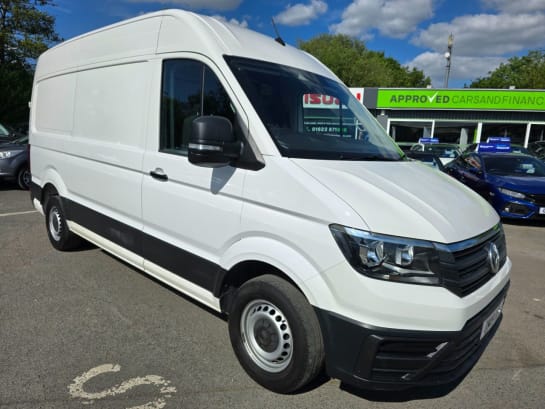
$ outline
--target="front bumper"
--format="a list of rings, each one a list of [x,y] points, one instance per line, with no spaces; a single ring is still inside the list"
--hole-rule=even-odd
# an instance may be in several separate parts
[[[537,203],[525,200],[517,199],[502,195],[491,202],[501,218],[518,219],[526,219],[545,220],[545,214],[540,214],[540,209],[545,209],[545,203]]]
[[[413,387],[448,384],[462,378],[475,364],[498,328],[502,314],[481,340],[483,324],[495,312],[499,310],[505,299],[509,283],[503,289],[483,310],[467,321],[464,327],[459,331],[409,331],[371,327],[356,322],[327,311],[316,308],[324,339],[326,354],[326,368],[330,376],[362,389],[389,390],[400,390]]]

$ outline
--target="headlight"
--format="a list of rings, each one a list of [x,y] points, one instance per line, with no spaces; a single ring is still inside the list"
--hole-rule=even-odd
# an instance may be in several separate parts
[[[0,159],[5,159],[10,157],[15,155],[13,154],[16,152],[10,151],[0,151]]]
[[[377,234],[338,225],[331,225],[330,229],[336,241],[347,260],[358,272],[373,278],[391,281],[433,285],[441,285],[440,278],[430,269],[430,263],[438,259],[438,254],[432,242]]]
[[[522,193],[518,192],[503,188],[499,188],[499,191],[504,194],[518,199],[526,199],[526,195]]]

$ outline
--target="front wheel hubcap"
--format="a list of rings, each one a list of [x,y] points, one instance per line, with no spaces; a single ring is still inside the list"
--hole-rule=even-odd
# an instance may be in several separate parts
[[[282,371],[290,364],[293,356],[293,340],[290,326],[283,312],[270,302],[263,300],[256,300],[251,302],[244,308],[241,318],[241,329],[242,337],[246,350],[252,361],[262,369],[268,372],[275,373]]]
[[[52,237],[55,241],[59,241],[61,237],[62,229],[61,216],[59,210],[55,205],[49,210],[49,231]]]

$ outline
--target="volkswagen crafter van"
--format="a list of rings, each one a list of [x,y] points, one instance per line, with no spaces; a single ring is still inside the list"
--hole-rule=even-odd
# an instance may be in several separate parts
[[[283,393],[296,391],[325,369],[330,376],[361,388],[396,389],[449,382],[467,374],[498,326],[512,266],[506,254],[505,237],[497,213],[475,193],[448,176],[406,158],[385,131],[330,70],[308,54],[258,33],[185,11],[169,10],[137,17],[69,40],[47,51],[38,59],[31,103],[31,193],[35,207],[43,213],[51,245],[60,250],[74,249],[85,239],[228,317],[230,338],[236,356],[248,374],[266,388]]]

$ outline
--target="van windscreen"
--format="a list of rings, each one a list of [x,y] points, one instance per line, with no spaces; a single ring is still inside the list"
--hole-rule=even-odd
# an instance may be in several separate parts
[[[403,159],[402,153],[382,127],[344,85],[329,78],[296,68],[267,62],[235,57],[225,57],[229,65],[274,141],[283,156],[298,158],[341,160],[377,160],[390,161]]]

